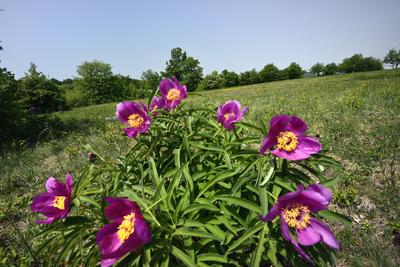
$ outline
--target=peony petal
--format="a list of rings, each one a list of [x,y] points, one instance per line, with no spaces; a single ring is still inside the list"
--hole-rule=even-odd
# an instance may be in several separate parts
[[[117,235],[119,223],[115,222],[105,225],[97,232],[96,237],[96,241],[99,247],[100,253],[100,254],[106,258],[108,257],[106,256],[115,257],[111,254],[115,254],[122,245],[122,244]]]
[[[44,220],[36,220],[35,223],[40,224],[51,224],[58,218],[56,217],[48,217]]]
[[[272,154],[280,158],[295,161],[302,160],[306,159],[310,157],[310,154],[307,153],[296,148],[295,150],[291,152],[287,152],[284,150],[274,149],[276,150],[271,151]]]
[[[307,130],[307,125],[304,121],[299,118],[295,116],[290,116],[288,126],[288,130],[293,132],[297,135],[303,135]]]
[[[63,210],[61,210],[53,206],[53,202],[55,197],[53,194],[45,192],[33,198],[32,202],[31,207],[32,212],[38,212],[48,217],[56,217],[60,216],[63,212]]]
[[[46,182],[45,186],[47,191],[55,196],[69,196],[69,190],[67,190],[67,188],[66,184],[63,183],[58,181],[58,180],[53,177],[49,177]]]
[[[316,212],[322,210],[324,210],[328,208],[329,202],[323,195],[318,192],[307,190],[302,190],[295,201],[298,203],[306,204],[311,212]]]
[[[322,145],[317,138],[306,136],[299,136],[299,143],[296,149],[304,152],[308,154],[313,154],[317,153],[322,150]]]
[[[280,208],[279,204],[275,204],[265,216],[259,216],[260,220],[265,221],[263,222],[270,221],[273,219],[279,214]]]
[[[287,128],[289,121],[289,116],[285,115],[277,115],[272,118],[270,122],[270,128],[268,134],[268,136],[273,137],[277,137],[281,131],[282,132],[283,132],[287,130]]]
[[[315,244],[321,241],[321,235],[311,227],[307,227],[304,229],[300,230],[296,230],[299,243],[304,246],[310,246]]]
[[[123,129],[125,133],[126,133],[128,137],[133,138],[135,138],[138,134],[139,130],[137,128],[131,127],[127,127],[129,128],[125,128]]]
[[[272,137],[268,136],[265,138],[264,138],[261,144],[259,153],[261,154],[265,154],[266,151],[277,144],[276,137]]]
[[[284,239],[290,242],[293,246],[295,250],[299,253],[302,258],[310,262],[312,262],[311,258],[304,252],[298,243],[294,239],[291,235],[290,232],[289,227],[285,221],[284,220],[282,216],[281,215],[280,220],[281,232]]]
[[[71,173],[68,173],[66,176],[66,181],[67,189],[69,192],[69,193],[70,198],[72,194],[73,180],[73,175],[72,177]]]
[[[101,267],[107,267],[111,266],[115,263],[116,263],[118,259],[116,258],[108,258],[104,259],[101,259],[100,263]]]
[[[327,245],[336,250],[339,250],[340,248],[339,242],[338,241],[335,236],[329,228],[325,223],[321,222],[314,218],[312,218],[310,219],[311,223],[310,226],[317,232],[321,235],[322,239],[323,242]]]
[[[177,86],[179,91],[180,91],[180,98],[182,99],[187,98],[187,89],[185,85],[179,85]]]
[[[116,110],[116,117],[123,123],[127,123],[128,119],[128,117],[136,111],[135,104],[132,102],[125,101],[118,104],[117,103]]]
[[[167,95],[169,90],[175,87],[175,83],[172,80],[165,78],[160,82],[159,86],[160,92],[165,98]]]
[[[290,230],[288,225],[284,219],[283,216],[280,216],[280,223],[281,233],[283,237],[286,241],[290,241],[290,243],[293,239],[293,237],[291,235]]]
[[[327,202],[330,202],[332,199],[332,192],[331,190],[327,188],[322,185],[318,184],[312,184],[307,187],[306,191],[312,191],[316,192],[320,194],[324,197]]]
[[[119,221],[123,220],[123,217],[133,212],[135,213],[136,217],[141,218],[143,218],[142,217],[140,209],[136,203],[126,198],[116,198],[106,197],[105,200],[109,205],[106,207],[104,212],[106,217],[109,221]]]
[[[302,204],[307,206],[311,212],[315,212],[326,209],[329,203],[325,197],[321,194],[312,190],[304,190],[304,187],[300,184],[295,192],[290,192],[280,197],[279,197],[278,201],[279,205],[283,208],[294,203],[295,204]]]
[[[142,245],[149,243],[151,241],[152,237],[150,230],[146,222],[141,218],[137,218],[135,221],[135,233],[141,241]]]

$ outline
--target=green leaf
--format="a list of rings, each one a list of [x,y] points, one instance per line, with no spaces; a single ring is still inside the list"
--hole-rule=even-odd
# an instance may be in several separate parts
[[[205,262],[203,261],[210,262],[208,261],[212,262],[227,263],[230,261],[227,258],[221,255],[214,253],[205,253],[198,255],[197,260],[200,261]]]
[[[225,232],[221,230],[218,226],[210,224],[206,224],[205,226],[207,230],[213,234],[213,235],[217,237],[218,240],[224,241],[225,239]]]
[[[96,207],[101,210],[101,205],[97,202],[91,198],[84,196],[80,196],[78,197],[81,202],[86,202],[91,204],[95,206]]]
[[[209,181],[204,185],[199,193],[196,198],[197,199],[202,195],[211,187],[220,181],[233,176],[238,173],[240,169],[238,168],[237,168],[233,170],[228,170],[220,173],[211,180]]]
[[[274,173],[275,168],[273,167],[275,166],[271,166],[268,173],[264,178],[265,179],[261,182],[260,186],[263,186],[270,180]]]
[[[323,211],[319,211],[318,214],[319,215],[329,220],[335,220],[340,222],[348,226],[350,226],[352,225],[352,221],[350,219],[343,215],[337,213],[333,211],[327,210],[321,210]]]
[[[269,246],[267,255],[269,260],[272,262],[273,266],[280,266],[282,265],[278,262],[276,254],[277,254],[277,247],[276,249],[277,242],[273,240],[269,239],[268,242]]]
[[[268,211],[268,194],[266,188],[262,188],[264,187],[260,188],[259,189],[259,197],[261,205],[261,214],[266,214]]]
[[[227,251],[227,255],[238,247],[245,241],[250,238],[264,227],[264,223],[261,223],[260,221],[260,223],[256,225],[252,228],[248,230],[246,230],[244,234],[231,245]]]
[[[217,237],[216,236],[204,231],[198,230],[191,228],[181,227],[175,231],[173,235],[190,236],[194,237],[207,238],[219,241],[223,241]]]
[[[159,88],[158,86],[157,88],[153,89],[153,90],[150,95],[148,102],[147,109],[150,113],[151,112],[150,107],[151,103]]]
[[[261,210],[259,206],[253,202],[248,200],[237,197],[232,196],[228,195],[220,195],[213,198],[216,200],[221,200],[227,202],[227,204],[231,205],[235,205],[240,206],[249,210],[255,211],[256,213],[260,214],[261,212]]]
[[[206,210],[215,211],[217,212],[221,210],[216,207],[216,206],[209,204],[194,204],[190,205],[183,211],[182,216],[186,215],[184,214],[192,213],[194,211]]]
[[[236,124],[238,125],[245,126],[245,127],[253,129],[262,133],[263,132],[261,128],[252,124],[249,124],[251,123],[240,121],[242,122],[237,122]]]
[[[264,226],[263,231],[261,231],[258,238],[258,242],[257,247],[253,254],[251,264],[251,266],[257,267],[260,266],[261,259],[262,255],[263,254],[265,249],[264,244],[265,238],[265,233],[267,230],[267,224],[264,224]]]
[[[338,175],[334,177],[335,178],[324,180],[325,181],[321,181],[321,185],[331,188],[333,188],[331,187],[341,181],[342,177],[343,176]]]
[[[183,251],[178,248],[174,246],[172,246],[171,251],[172,254],[184,264],[189,267],[196,267],[196,265],[188,255],[183,252]]]

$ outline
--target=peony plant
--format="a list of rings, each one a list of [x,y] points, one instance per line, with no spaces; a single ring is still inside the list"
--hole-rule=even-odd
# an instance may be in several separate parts
[[[75,171],[74,191],[70,190],[64,195],[49,191],[47,203],[53,209],[62,207],[56,197],[65,196],[64,213],[47,213],[49,226],[42,226],[38,229],[37,238],[43,245],[42,258],[48,265],[93,266],[225,266],[295,266],[311,264],[324,266],[334,264],[335,254],[339,249],[339,242],[328,224],[332,219],[349,224],[348,218],[327,209],[331,196],[330,188],[338,179],[326,179],[323,170],[339,168],[341,164],[326,155],[319,140],[305,135],[307,127],[304,121],[295,116],[280,115],[271,119],[269,131],[246,120],[247,108],[243,108],[238,100],[230,100],[217,107],[204,102],[200,105],[190,105],[184,101],[187,96],[186,87],[174,78],[161,80],[159,88],[155,89],[147,104],[129,101],[117,104],[116,115],[121,123],[121,129],[132,142],[128,153],[115,159],[96,153],[96,161],[85,169]],[[36,197],[32,207],[39,203]],[[72,181],[66,184],[72,189]]]

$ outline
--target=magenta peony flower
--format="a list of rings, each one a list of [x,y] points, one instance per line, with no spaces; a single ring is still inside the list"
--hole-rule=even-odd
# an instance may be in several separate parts
[[[101,266],[104,267],[111,266],[127,253],[139,250],[141,246],[150,242],[151,240],[151,233],[146,222],[144,220],[139,207],[136,203],[126,198],[112,198],[108,197],[104,200],[109,204],[105,209],[105,216],[111,223],[104,226],[96,235],[96,241],[98,245],[101,256]]]
[[[157,109],[163,109],[165,106],[165,99],[161,97],[157,96],[154,96],[150,105],[150,112],[152,112]],[[153,112],[154,116],[157,116],[158,114],[158,112]]]
[[[41,224],[49,224],[53,223],[57,219],[63,219],[67,217],[69,212],[70,205],[72,193],[73,178],[71,174],[66,174],[66,183],[59,182],[53,177],[49,177],[45,185],[47,192],[40,194],[33,199],[31,206],[31,211],[41,213],[47,217],[45,220],[37,220],[36,223]]]
[[[248,109],[247,107],[241,109],[241,105],[239,101],[233,100],[231,100],[226,102],[218,107],[217,115],[217,119],[223,126],[225,128],[230,131],[234,128],[235,128],[235,123],[240,121],[242,120],[245,113],[247,113]]]
[[[266,216],[260,216],[260,218],[263,222],[273,220],[276,216],[280,215],[281,232],[284,239],[291,242],[297,252],[306,260],[311,261],[311,259],[302,249],[299,245],[308,246],[313,245],[321,241],[335,250],[339,250],[339,242],[326,224],[312,217],[311,214],[322,210],[326,210],[332,197],[332,192],[328,189],[321,185],[315,184],[307,187],[307,189],[304,189],[303,185],[299,185],[296,192],[291,192],[279,197],[278,202],[274,205]],[[290,228],[293,228],[297,236],[297,241],[292,235]]]
[[[165,78],[161,81],[159,86],[161,95],[165,101],[165,106],[167,110],[171,110],[181,103],[182,99],[186,98],[187,96],[187,90],[185,85],[180,85],[179,81],[174,77],[171,79],[173,80]]]
[[[116,110],[116,115],[119,120],[123,123],[128,125],[130,127],[124,128],[124,132],[131,138],[135,138],[138,134],[142,134],[147,132],[150,126],[151,120],[147,113],[147,109],[143,103],[139,104],[135,102],[122,102],[117,105]]]
[[[275,146],[277,147],[271,153],[278,157],[289,160],[303,160],[308,158],[313,154],[318,153],[322,148],[322,146],[317,138],[306,136],[305,133],[307,129],[306,123],[296,116],[278,115],[271,119],[269,132],[262,142],[260,149],[260,154],[264,154],[269,149]]]

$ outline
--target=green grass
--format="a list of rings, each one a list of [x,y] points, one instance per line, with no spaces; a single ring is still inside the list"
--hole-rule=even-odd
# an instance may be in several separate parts
[[[310,135],[317,135],[331,155],[343,162],[342,181],[336,188],[335,198],[332,208],[355,219],[352,227],[344,227],[339,224],[335,225],[335,230],[341,242],[342,250],[338,255],[338,265],[347,266],[400,266],[400,209],[399,184],[400,152],[400,71],[380,71],[373,72],[304,79],[269,83],[196,93],[189,96],[185,102],[194,105],[207,101],[218,103],[222,103],[230,99],[237,99],[250,110],[245,119],[258,123],[268,123],[270,118],[279,113],[296,115],[308,122]],[[35,148],[16,152],[5,153],[0,162],[0,267],[3,264],[19,266],[25,262],[31,264],[31,257],[16,229],[22,234],[35,254],[37,249],[28,225],[32,225],[36,216],[29,213],[29,206],[32,196],[43,190],[43,184],[47,176],[64,177],[65,172],[69,170],[76,173],[84,166],[89,164],[86,158],[87,149],[83,146],[88,144],[100,152],[114,158],[127,150],[132,141],[121,135],[121,127],[113,118],[115,110],[115,103],[80,108],[55,114],[65,125],[65,132],[53,136],[53,140],[38,143]],[[11,226],[10,219],[15,223],[15,227]]]

